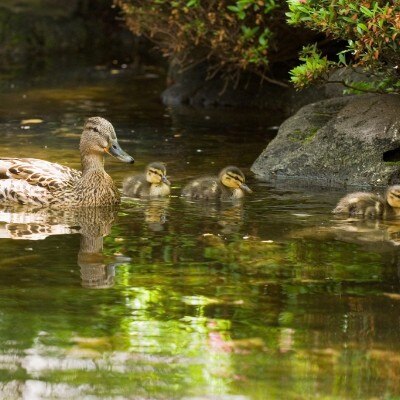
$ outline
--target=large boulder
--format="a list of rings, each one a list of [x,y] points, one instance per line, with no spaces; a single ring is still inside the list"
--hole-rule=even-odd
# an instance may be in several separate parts
[[[252,165],[251,170],[259,177],[266,180],[277,179],[293,179],[300,183],[333,187],[354,186],[381,186],[400,182],[400,96],[369,94],[333,98],[310,104],[302,108],[282,124],[276,136]]]

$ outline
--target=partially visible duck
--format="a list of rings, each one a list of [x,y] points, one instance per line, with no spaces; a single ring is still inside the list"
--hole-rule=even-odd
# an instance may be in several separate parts
[[[164,197],[169,195],[171,190],[170,187],[171,184],[166,175],[166,168],[164,163],[160,162],[153,162],[148,164],[143,174],[135,175],[124,180],[123,187],[123,194],[130,197]]]
[[[214,199],[227,200],[244,198],[245,192],[252,193],[252,191],[245,183],[245,177],[242,171],[238,168],[234,166],[228,166],[221,170],[218,176],[208,176],[195,179],[187,184],[182,191],[182,196],[193,199]]]
[[[346,214],[349,216],[359,216],[367,218],[388,218],[400,216],[400,185],[394,185],[387,189],[384,197],[370,192],[357,192],[349,194],[340,199],[337,205],[333,211],[336,214]]]

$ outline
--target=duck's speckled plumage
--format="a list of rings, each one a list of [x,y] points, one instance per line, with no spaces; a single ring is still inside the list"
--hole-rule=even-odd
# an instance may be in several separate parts
[[[112,179],[104,170],[104,153],[110,153],[122,161],[132,163],[134,159],[122,151],[118,144],[114,129],[110,122],[100,117],[93,117],[86,120],[80,143],[82,171],[77,170],[54,163],[42,160],[30,158],[0,158],[0,204],[17,204],[35,206],[47,206],[55,208],[105,206],[118,204],[120,200],[120,195]]]
[[[190,182],[186,185],[182,191],[182,196],[193,199],[200,199],[207,200],[211,199],[230,200],[239,199],[244,197],[245,191],[251,193],[251,191],[245,184],[245,177],[243,173],[239,168],[233,166],[229,166],[220,171],[218,176],[201,177]]]
[[[166,176],[166,168],[164,163],[158,162],[154,162],[147,165],[145,173],[132,176],[125,179],[123,185],[123,194],[130,197],[165,197],[170,195],[170,183]]]

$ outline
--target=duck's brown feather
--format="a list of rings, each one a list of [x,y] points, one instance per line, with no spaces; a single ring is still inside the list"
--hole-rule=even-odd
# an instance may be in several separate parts
[[[1,175],[12,179],[23,180],[34,186],[39,186],[51,190],[60,189],[73,186],[73,183],[77,181],[82,175],[81,171],[76,170],[59,164],[50,162],[43,160],[31,158],[0,158],[0,173]]]

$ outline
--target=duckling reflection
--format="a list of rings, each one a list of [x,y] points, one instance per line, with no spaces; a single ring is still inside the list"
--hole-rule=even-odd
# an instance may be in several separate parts
[[[156,232],[158,231],[162,231],[167,220],[168,213],[168,209],[170,202],[170,198],[161,198],[157,199],[150,199],[146,202],[144,210],[144,219],[149,229]]]
[[[228,234],[238,232],[243,222],[243,205],[241,201],[225,202],[210,202],[206,201],[194,202],[187,201],[185,203],[188,210],[190,211],[187,215],[195,215],[201,217],[202,224],[210,218],[217,223],[221,230],[221,233]]]
[[[236,202],[231,205],[223,204],[220,211],[218,218],[218,225],[222,228],[221,232],[225,234],[229,234],[238,232],[243,222],[243,206],[241,202]]]
[[[112,286],[114,282],[114,270],[117,260],[113,260],[114,264],[103,255],[103,237],[109,234],[116,217],[117,210],[113,208],[86,208],[62,210],[43,209],[5,208],[0,209],[0,238],[5,238],[31,240],[44,240],[47,236],[79,233],[81,237],[78,255],[78,264],[80,268],[83,287],[92,288],[104,288]]]
[[[133,199],[126,197],[123,199],[123,203],[128,207],[124,210],[131,208],[139,217],[140,222],[144,222],[150,230],[155,232],[159,232],[164,230],[164,226],[168,219],[168,213],[170,202],[170,198],[161,198]]]
[[[352,218],[342,220],[335,220],[331,226],[324,226],[312,227],[290,232],[290,237],[295,238],[311,238],[322,241],[333,240],[349,243],[360,244],[365,249],[369,251],[384,252],[400,245],[400,220],[368,220]]]

